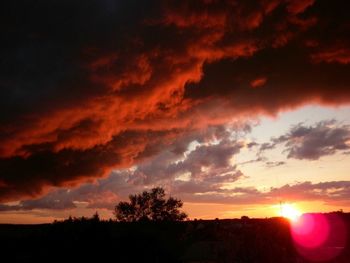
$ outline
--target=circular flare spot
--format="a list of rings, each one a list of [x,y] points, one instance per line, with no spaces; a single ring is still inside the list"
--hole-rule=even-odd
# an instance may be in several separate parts
[[[328,214],[327,216],[322,214],[305,214],[295,221],[291,221],[291,234],[297,251],[302,257],[314,262],[324,262],[336,258],[341,252],[346,244],[347,230],[343,219],[335,214]]]

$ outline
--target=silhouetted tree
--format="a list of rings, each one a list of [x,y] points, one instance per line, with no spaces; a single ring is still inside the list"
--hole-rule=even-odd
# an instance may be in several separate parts
[[[92,216],[91,220],[98,223],[99,221],[100,223],[100,217],[97,211],[96,211],[94,215]]]
[[[118,221],[128,222],[141,221],[181,221],[188,217],[185,213],[180,211],[180,209],[183,205],[182,201],[173,197],[165,198],[165,193],[164,189],[160,187],[157,187],[150,190],[152,191],[145,191],[140,194],[132,195],[129,196],[130,202],[120,202],[116,205],[115,210],[115,216]]]

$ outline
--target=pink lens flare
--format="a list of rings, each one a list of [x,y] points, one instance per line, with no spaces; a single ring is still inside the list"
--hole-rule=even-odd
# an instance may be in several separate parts
[[[327,219],[323,215],[319,214],[305,214],[300,217],[299,220],[292,222],[292,235],[293,239],[296,244],[306,248],[313,248],[317,247],[321,245],[326,241],[329,234],[329,225]]]
[[[298,220],[291,222],[291,233],[296,249],[301,256],[309,260],[316,262],[327,261],[335,258],[340,254],[346,245],[347,231],[346,226],[342,218],[335,213],[326,215],[320,214],[303,214]]]

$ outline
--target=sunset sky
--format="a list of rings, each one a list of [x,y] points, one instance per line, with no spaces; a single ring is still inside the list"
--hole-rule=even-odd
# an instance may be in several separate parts
[[[3,4],[0,10],[1,45],[0,54],[0,223],[42,223],[74,216],[90,216],[96,211],[104,218],[113,217],[113,206],[130,195],[157,186],[165,187],[167,193],[184,201],[184,210],[193,218],[271,217],[278,215],[281,203],[291,204],[303,212],[350,211],[350,2],[346,0],[165,0],[62,0],[58,1],[36,0],[11,0]]]

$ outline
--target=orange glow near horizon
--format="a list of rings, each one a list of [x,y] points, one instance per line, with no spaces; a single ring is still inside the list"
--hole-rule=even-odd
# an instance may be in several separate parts
[[[299,221],[298,220],[302,214],[302,212],[297,208],[294,205],[286,203],[285,204],[281,204],[280,209],[280,216],[281,216],[288,219],[293,222]]]

